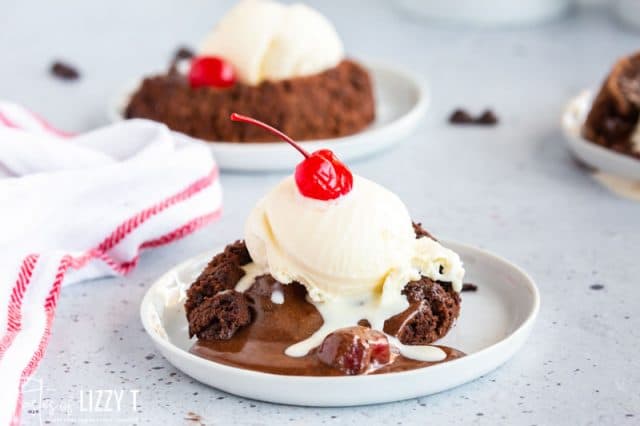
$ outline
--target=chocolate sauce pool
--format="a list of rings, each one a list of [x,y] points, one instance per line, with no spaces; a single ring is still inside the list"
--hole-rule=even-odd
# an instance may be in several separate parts
[[[191,352],[199,356],[219,363],[241,368],[268,373],[287,375],[322,376],[334,376],[345,375],[340,370],[320,362],[315,354],[315,348],[307,356],[295,358],[284,354],[286,348],[311,336],[323,323],[322,317],[314,306],[305,300],[305,288],[297,284],[281,285],[268,276],[256,278],[256,283],[245,293],[250,299],[254,314],[252,323],[238,330],[231,339],[225,341],[211,340],[199,340],[191,347]],[[465,354],[455,349],[440,346],[447,355],[445,360],[437,362],[428,362],[413,360],[398,354],[392,362],[369,373],[374,374],[402,371],[426,367],[461,357]],[[284,304],[272,303],[272,291],[281,291],[284,295]]]

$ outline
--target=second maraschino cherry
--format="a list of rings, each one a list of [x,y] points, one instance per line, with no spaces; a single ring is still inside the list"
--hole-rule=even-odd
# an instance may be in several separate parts
[[[287,142],[300,152],[306,158],[296,167],[295,174],[296,185],[301,194],[307,197],[323,201],[336,199],[350,192],[353,185],[353,176],[348,167],[336,157],[333,152],[327,149],[323,149],[310,153],[305,150],[297,143],[285,134],[278,130],[258,120],[237,113],[233,113],[230,120],[253,124],[270,132]]]
[[[192,59],[188,75],[189,82],[192,88],[206,87],[227,88],[233,86],[236,80],[235,72],[231,64],[223,59],[215,56],[199,56]]]

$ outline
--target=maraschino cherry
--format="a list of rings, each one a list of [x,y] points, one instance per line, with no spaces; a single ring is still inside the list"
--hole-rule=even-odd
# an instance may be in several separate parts
[[[350,192],[353,184],[353,176],[349,169],[329,149],[321,149],[310,154],[291,138],[280,131],[264,123],[253,118],[234,113],[231,116],[231,120],[253,124],[266,130],[277,136],[291,145],[306,158],[297,165],[295,172],[295,180],[300,193],[307,197],[319,200],[333,200]]]
[[[195,88],[204,87],[226,88],[234,85],[236,80],[235,72],[231,64],[223,59],[215,56],[201,56],[193,58],[189,71],[188,77],[191,87]]]

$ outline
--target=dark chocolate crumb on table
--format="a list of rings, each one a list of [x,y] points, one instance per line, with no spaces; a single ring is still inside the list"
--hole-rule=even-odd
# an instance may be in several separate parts
[[[498,119],[494,112],[492,110],[488,109],[487,108],[475,121],[476,124],[487,125],[495,125],[498,123]]]
[[[487,109],[479,116],[474,118],[466,109],[462,108],[458,108],[450,115],[448,120],[451,124],[458,125],[490,125],[488,126],[496,125],[499,121],[497,116],[491,109]]]
[[[474,284],[470,283],[464,283],[461,291],[464,292],[475,292],[478,290],[478,286]]]
[[[56,77],[60,79],[67,80],[75,80],[79,78],[80,74],[76,68],[66,63],[60,61],[56,61],[51,65],[50,70],[51,74]]]
[[[450,116],[449,118],[449,122],[453,124],[472,124],[474,120],[473,119],[472,117],[466,110],[462,109],[456,109]]]

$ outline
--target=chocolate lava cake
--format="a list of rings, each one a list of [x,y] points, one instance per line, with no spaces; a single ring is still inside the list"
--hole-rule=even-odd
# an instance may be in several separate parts
[[[583,128],[583,133],[585,138],[599,145],[630,156],[640,159],[640,134],[637,130],[640,117],[640,52],[633,55],[620,59],[614,66],[611,72],[607,77],[594,101]]]
[[[256,370],[280,373],[278,365],[288,362],[287,357],[282,353],[287,346],[307,338],[322,326],[323,320],[316,308],[306,300],[306,289],[298,283],[283,285],[269,275],[259,276],[251,287],[243,294],[233,289],[245,272],[241,267],[252,261],[244,241],[238,241],[227,246],[223,252],[215,256],[188,290],[185,308],[189,326],[189,336],[198,336],[200,347],[195,353],[206,353],[209,342],[223,351],[238,353],[248,344],[249,333],[262,339],[268,339],[270,347],[279,345],[281,354],[265,355],[268,360]],[[409,303],[409,307],[403,312],[387,319],[384,324],[384,332],[397,338],[401,343],[409,345],[427,345],[445,336],[459,316],[461,299],[448,282],[438,282],[425,277],[417,281],[409,282],[402,291]],[[362,341],[364,336],[385,335],[369,328],[365,320],[350,328],[338,330],[327,337],[321,346],[310,356],[309,369],[297,373],[306,374],[312,369],[314,375],[361,374],[366,368],[367,363],[350,363],[348,367],[341,360],[329,368],[322,359],[328,352],[333,357],[344,342]],[[278,305],[272,302],[272,293],[277,290],[284,293],[285,304]],[[418,224],[413,224],[417,237],[433,237]],[[425,364],[405,359],[403,369],[417,368]],[[462,356],[460,352],[448,348],[444,348],[450,358]],[[351,350],[359,351],[361,357],[364,349],[372,350],[367,345],[360,348],[350,346]],[[366,354],[369,358],[375,356],[374,352]]]
[[[361,66],[351,60],[344,60],[335,67],[318,74],[275,81],[265,81],[255,86],[238,82],[230,88],[201,87],[192,89],[187,78],[173,67],[168,73],[146,78],[132,97],[124,113],[126,118],[146,118],[164,123],[172,129],[203,140],[237,142],[269,142],[277,140],[273,135],[257,127],[241,125],[230,121],[229,117],[232,112],[248,115],[270,124],[297,140],[334,138],[355,133],[369,125],[375,118],[374,99],[372,85],[368,72]]]

